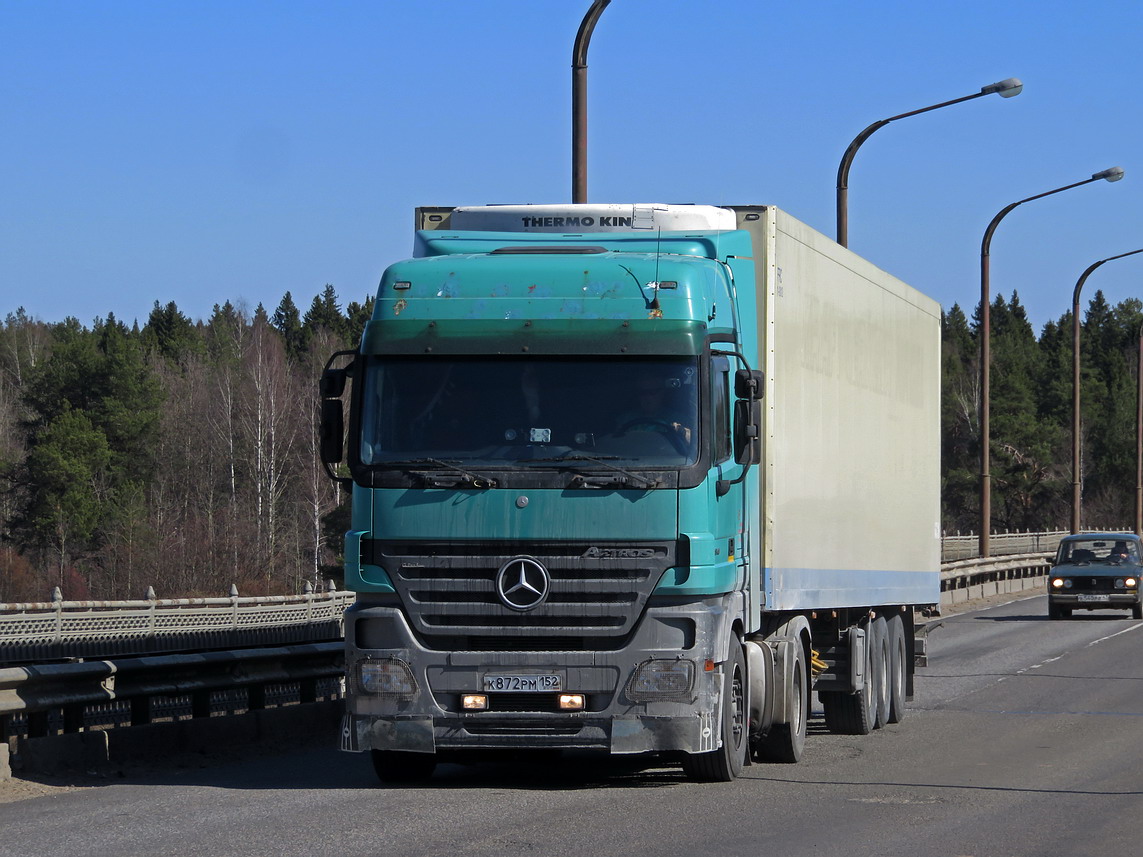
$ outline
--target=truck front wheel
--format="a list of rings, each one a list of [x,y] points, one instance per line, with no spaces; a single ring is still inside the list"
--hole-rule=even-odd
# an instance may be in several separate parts
[[[684,772],[692,780],[706,782],[724,782],[732,780],[739,776],[744,765],[748,739],[747,730],[748,713],[746,663],[741,643],[735,638],[731,641],[728,659],[724,665],[721,728],[722,733],[721,747],[713,751],[697,754],[689,754],[683,757]]]

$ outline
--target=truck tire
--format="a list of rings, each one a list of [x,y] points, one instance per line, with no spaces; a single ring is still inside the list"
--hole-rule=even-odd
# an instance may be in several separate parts
[[[385,751],[373,749],[371,754],[374,770],[379,779],[385,783],[409,783],[427,780],[433,773],[437,764],[435,755],[430,753],[419,753],[399,751]]]
[[[874,692],[876,696],[876,713],[874,728],[881,728],[888,723],[891,701],[891,659],[887,621],[884,617],[878,617],[871,624],[874,633],[873,668],[871,673],[874,683]]]
[[[889,688],[889,702],[888,723],[900,723],[905,714],[905,700],[907,681],[907,649],[904,630],[904,621],[899,614],[892,617],[887,621],[890,675],[887,683]]]
[[[837,691],[819,692],[819,698],[823,706],[827,728],[835,734],[866,735],[874,730],[877,720],[877,700],[879,694],[873,664],[875,659],[873,655],[877,642],[872,622],[866,626],[865,666],[865,681],[862,690],[855,692]]]
[[[768,733],[753,746],[756,756],[761,760],[784,763],[798,763],[803,756],[809,715],[810,688],[805,650],[801,644],[792,647],[794,662],[792,669],[792,680],[787,717],[789,722],[772,726]]]
[[[740,775],[744,764],[748,741],[748,690],[745,655],[740,641],[735,637],[731,642],[724,670],[721,712],[721,747],[707,753],[689,754],[683,757],[683,769],[689,779],[702,782],[724,782],[732,780]]]

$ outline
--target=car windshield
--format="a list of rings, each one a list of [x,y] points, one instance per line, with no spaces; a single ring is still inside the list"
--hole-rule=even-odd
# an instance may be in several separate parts
[[[1059,563],[1126,562],[1139,563],[1138,545],[1133,541],[1101,538],[1091,539],[1073,540],[1062,543],[1060,548]]]
[[[583,357],[442,356],[438,357],[370,357],[365,364],[360,415],[360,459],[365,466],[450,465],[525,467],[578,467],[681,468],[696,462],[698,443],[698,358],[632,357],[622,359]]]

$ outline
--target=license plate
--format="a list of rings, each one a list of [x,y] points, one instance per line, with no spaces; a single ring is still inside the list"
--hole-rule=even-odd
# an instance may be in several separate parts
[[[1106,594],[1081,594],[1077,596],[1077,602],[1086,603],[1109,602],[1110,596]]]
[[[560,675],[529,675],[507,674],[484,675],[483,682],[483,691],[488,692],[557,692],[563,689]]]

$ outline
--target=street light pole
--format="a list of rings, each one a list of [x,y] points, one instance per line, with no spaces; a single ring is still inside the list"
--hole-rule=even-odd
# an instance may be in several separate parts
[[[846,150],[840,163],[838,171],[836,193],[837,243],[843,246],[848,246],[848,178],[851,165],[858,149],[875,131],[894,121],[935,110],[994,93],[1006,98],[1018,95],[1022,90],[1022,84],[1019,79],[1011,78],[981,88],[979,92],[966,96],[897,115],[873,123],[857,135]]]
[[[1082,485],[1081,478],[1081,397],[1080,344],[1081,334],[1080,311],[1080,296],[1082,288],[1090,274],[1107,262],[1133,255],[1143,252],[1142,248],[1137,250],[1103,259],[1092,264],[1082,274],[1076,284],[1073,294],[1072,312],[1073,316],[1073,386],[1072,409],[1072,487],[1071,530],[1072,534],[1080,532],[1081,526]]]
[[[1140,325],[1138,344],[1138,359],[1137,418],[1136,447],[1137,469],[1135,509],[1135,534],[1143,536],[1143,324]]]
[[[595,0],[582,20],[573,47],[572,70],[572,203],[583,203],[587,202],[587,53],[590,39],[599,17],[612,0]]]
[[[980,444],[981,450],[980,501],[981,509],[979,543],[979,556],[984,557],[990,556],[991,505],[990,448],[990,300],[989,259],[991,239],[999,223],[1013,210],[1022,204],[1100,180],[1112,182],[1122,179],[1124,172],[1121,167],[1114,167],[1094,174],[1088,179],[1058,188],[1017,201],[1003,208],[990,222],[983,236],[981,250],[981,287],[980,310],[981,315],[980,338]]]

